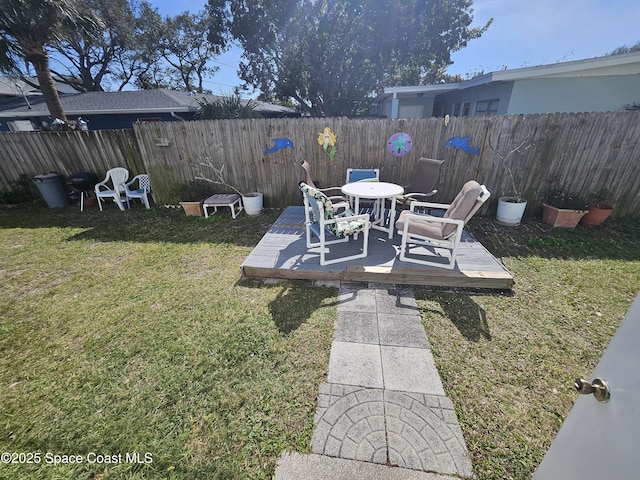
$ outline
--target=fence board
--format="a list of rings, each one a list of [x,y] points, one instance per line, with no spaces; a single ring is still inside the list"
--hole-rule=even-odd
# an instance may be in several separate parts
[[[78,171],[89,170],[101,175],[109,168],[123,165],[134,174],[146,172],[150,175],[156,202],[174,204],[180,201],[178,187],[195,180],[200,162],[210,162],[224,169],[226,180],[242,191],[263,191],[267,208],[301,203],[297,183],[305,178],[299,164],[304,160],[311,162],[313,179],[323,186],[342,185],[348,167],[380,168],[382,179],[404,185],[409,183],[416,160],[423,156],[445,160],[435,201],[450,201],[465,181],[472,178],[486,184],[493,196],[481,213],[493,212],[499,196],[512,194],[513,190],[506,166],[511,165],[518,189],[528,199],[527,214],[537,214],[541,208],[540,195],[554,176],[567,183],[577,192],[586,193],[609,188],[617,216],[640,216],[640,111],[598,113],[520,115],[392,120],[332,118],[264,119],[140,123],[133,130],[111,131],[24,133],[0,133],[0,189],[4,189],[21,174],[34,175],[55,171],[65,175]],[[411,152],[402,157],[393,157],[385,148],[391,134],[406,131],[413,139]],[[316,140],[327,126],[337,135],[337,153],[332,163]],[[470,137],[470,146],[481,145],[480,155],[444,147],[448,138]],[[290,138],[295,148],[265,153],[276,138]],[[504,157],[520,143],[523,147],[506,161]],[[221,185],[210,185],[211,192],[226,191]]]

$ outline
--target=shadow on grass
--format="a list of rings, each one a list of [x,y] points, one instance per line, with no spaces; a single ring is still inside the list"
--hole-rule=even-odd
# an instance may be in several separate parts
[[[491,341],[492,338],[487,320],[486,311],[473,300],[473,296],[467,293],[456,293],[435,291],[419,290],[416,293],[416,298],[436,302],[439,304],[444,314],[453,324],[456,327],[463,337],[472,342],[476,342],[483,338]]]
[[[308,286],[299,282],[291,282],[287,288],[283,289],[269,305],[270,312],[278,329],[282,334],[287,335],[301,327],[311,316],[319,308],[332,305],[326,301],[327,299],[336,297],[336,289],[327,287],[308,288]]]
[[[78,240],[140,242],[196,243],[227,243],[243,246],[255,246],[281,213],[280,209],[266,210],[264,214],[257,216],[248,216],[243,213],[234,221],[229,212],[222,210],[206,219],[202,217],[186,216],[181,208],[167,208],[155,206],[148,210],[138,204],[123,212],[112,206],[107,206],[101,213],[96,205],[81,212],[77,206],[53,209],[42,206],[21,206],[12,208],[0,207],[0,228],[77,228],[85,230],[72,235],[67,239],[71,241]]]

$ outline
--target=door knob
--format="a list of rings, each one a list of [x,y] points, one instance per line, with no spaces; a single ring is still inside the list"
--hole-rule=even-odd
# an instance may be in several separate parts
[[[575,389],[581,394],[592,394],[599,401],[606,404],[610,398],[610,390],[606,381],[599,378],[594,379],[591,383],[581,378],[575,379],[574,385]]]

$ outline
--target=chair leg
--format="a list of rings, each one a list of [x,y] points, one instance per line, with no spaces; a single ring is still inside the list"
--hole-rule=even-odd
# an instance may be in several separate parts
[[[125,210],[124,206],[122,202],[121,198],[117,197],[114,197],[114,199],[116,202],[120,210],[123,211]]]

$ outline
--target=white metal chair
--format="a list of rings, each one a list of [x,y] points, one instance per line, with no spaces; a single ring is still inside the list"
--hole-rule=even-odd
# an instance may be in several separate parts
[[[125,194],[127,201],[127,207],[130,208],[130,199],[140,199],[148,210],[150,207],[148,197],[151,193],[151,189],[148,174],[140,174],[135,176],[132,180],[124,184],[125,190]],[[137,188],[130,188],[137,184]]]
[[[306,179],[305,181],[307,185],[318,190],[319,191],[325,193],[331,201],[334,209],[336,210],[341,209],[346,209],[350,207],[349,200],[341,194],[341,187],[318,188],[314,183],[311,176],[311,166],[307,161],[303,161],[301,166],[305,171],[306,175]],[[332,195],[332,192],[338,193],[338,195]]]
[[[491,195],[485,186],[469,180],[463,187],[451,204],[444,204],[413,201],[410,206],[410,210],[404,210],[395,225],[402,237],[400,255],[400,260],[430,266],[453,269],[455,265],[457,251],[461,238],[464,226]],[[419,214],[414,211],[416,207],[445,210],[444,216],[440,217],[424,214]],[[438,254],[437,248],[449,250],[448,264],[438,260],[444,257]],[[414,245],[420,248],[409,256],[410,245]],[[415,257],[420,256],[432,257],[432,260],[425,260]]]
[[[123,167],[116,167],[107,171],[105,179],[95,185],[94,189],[100,210],[103,211],[101,199],[106,198],[112,198],[119,208],[124,211],[122,197],[125,193],[125,183],[129,177],[129,171]]]
[[[299,185],[303,195],[305,211],[305,224],[307,248],[320,247],[320,265],[322,266],[366,257],[368,253],[368,243],[370,223],[368,214],[356,215],[348,209],[336,215],[330,200],[325,194],[303,182]],[[363,233],[363,245],[360,253],[336,257],[329,260],[326,257],[326,247],[331,245],[348,242],[350,236],[355,236],[359,233]],[[312,242],[312,235],[316,236],[320,241]]]

